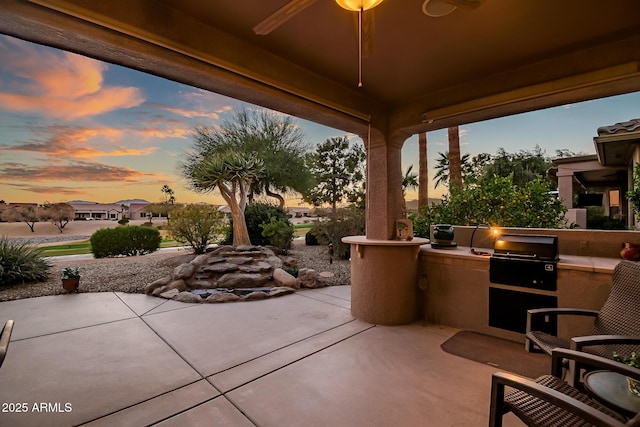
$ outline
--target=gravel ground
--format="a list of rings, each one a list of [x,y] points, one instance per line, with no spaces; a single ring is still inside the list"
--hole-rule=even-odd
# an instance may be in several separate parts
[[[145,285],[170,274],[174,267],[189,257],[189,251],[182,249],[176,250],[165,250],[142,256],[99,259],[82,259],[70,257],[54,257],[50,259],[52,265],[51,274],[48,281],[42,282],[0,286],[0,301],[13,300],[66,293],[61,285],[60,274],[65,267],[81,267],[81,277],[79,292],[110,292],[115,291],[131,293],[142,293]],[[305,246],[304,241],[296,240],[288,255],[298,260],[299,268],[311,268],[319,272],[324,271],[330,271],[335,274],[331,285],[341,285],[350,284],[350,262],[346,260],[335,260],[330,264],[326,246]]]

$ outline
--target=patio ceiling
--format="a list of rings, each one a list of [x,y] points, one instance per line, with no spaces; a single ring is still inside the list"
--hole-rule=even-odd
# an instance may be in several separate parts
[[[640,3],[636,0],[605,2],[598,0],[493,0],[456,2],[480,5],[476,7],[460,7],[444,17],[434,18],[422,13],[423,0],[387,0],[365,15],[365,24],[374,23],[365,33],[365,48],[372,50],[363,57],[363,88],[358,88],[357,14],[340,8],[333,0],[296,0],[293,5],[303,5],[286,21],[262,36],[252,29],[291,1],[287,0],[137,0],[100,2],[81,0],[1,0],[0,32],[137,69],[365,136],[368,122],[387,137],[398,131],[405,135],[562,104],[640,90]]]

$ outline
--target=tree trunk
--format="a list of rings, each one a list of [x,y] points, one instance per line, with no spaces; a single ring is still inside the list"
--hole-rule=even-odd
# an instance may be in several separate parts
[[[250,237],[249,236],[245,218],[244,211],[240,210],[236,203],[235,206],[230,209],[232,209],[233,223],[233,246],[236,247],[244,245],[251,245]]]
[[[458,126],[448,128],[449,150],[449,172],[450,190],[453,186],[462,187],[462,181],[461,160],[460,155],[459,132]]]
[[[237,247],[243,245],[251,245],[245,218],[244,213],[244,206],[246,203],[248,188],[241,193],[241,199],[239,203],[236,197],[234,190],[230,189],[224,184],[218,184],[220,192],[231,210],[233,222],[233,239],[232,246]]]
[[[285,203],[285,199],[279,194],[275,193],[271,191],[268,184],[265,187],[265,193],[269,196],[274,198],[278,200],[279,206],[280,209],[284,209]]]
[[[421,212],[422,208],[428,206],[428,200],[429,196],[428,187],[429,180],[428,173],[427,142],[426,132],[424,132],[418,135],[419,139],[419,170],[418,203],[418,212]]]

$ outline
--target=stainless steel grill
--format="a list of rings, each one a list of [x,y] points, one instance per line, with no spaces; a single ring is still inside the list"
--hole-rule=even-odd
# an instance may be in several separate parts
[[[525,235],[507,234],[496,238],[494,253],[490,259],[490,282],[495,284],[510,285],[511,288],[500,286],[490,286],[489,291],[489,325],[503,329],[524,333],[526,328],[526,311],[533,308],[548,307],[557,307],[557,299],[555,295],[539,291],[557,291],[557,281],[558,245],[557,236],[541,235]],[[555,320],[539,327],[547,332],[554,333],[557,327]]]
[[[493,255],[490,260],[490,281],[493,283],[548,290],[557,290],[557,263],[559,259],[557,236],[541,235],[524,235],[508,234],[496,238]]]

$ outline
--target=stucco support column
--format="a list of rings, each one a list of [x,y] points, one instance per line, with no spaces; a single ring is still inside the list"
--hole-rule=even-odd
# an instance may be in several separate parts
[[[558,197],[562,200],[564,204],[567,209],[573,209],[573,171],[564,169],[559,169],[557,174],[558,186]]]
[[[418,319],[418,273],[420,245],[426,244],[429,240],[417,238],[410,241],[395,240],[395,220],[400,219],[402,214],[402,191],[401,148],[408,135],[399,133],[398,136],[387,140],[382,136],[363,138],[367,147],[368,172],[367,189],[367,221],[366,236],[352,236],[343,238],[343,242],[351,244],[351,314],[358,319],[369,323],[385,325],[396,325],[410,323]]]
[[[366,211],[366,236],[369,239],[386,240],[395,238],[395,220],[401,218],[402,212],[402,187],[401,150],[404,141],[410,136],[401,132],[388,140],[380,133],[372,132],[371,137],[363,136],[367,152],[367,165],[368,169]]]

